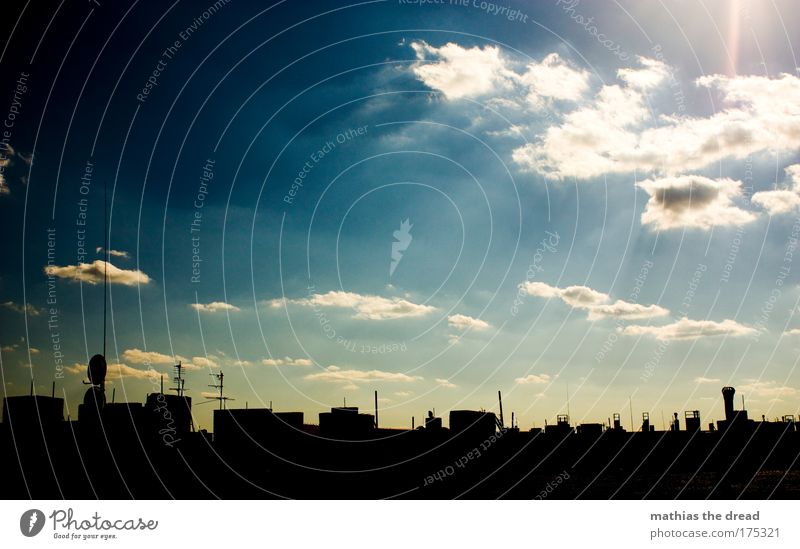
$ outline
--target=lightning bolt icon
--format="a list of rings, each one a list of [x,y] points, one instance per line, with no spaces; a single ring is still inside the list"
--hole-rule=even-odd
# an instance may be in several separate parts
[[[38,521],[38,514],[36,511],[32,511],[31,513],[29,525],[29,533],[31,532]]]

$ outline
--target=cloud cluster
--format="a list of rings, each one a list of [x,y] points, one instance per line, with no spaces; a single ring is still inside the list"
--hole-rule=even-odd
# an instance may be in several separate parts
[[[535,384],[533,385],[543,384],[547,383],[551,381],[551,376],[547,374],[530,374],[524,377],[520,377],[515,379],[516,383],[525,385],[526,384]]]
[[[731,337],[741,337],[755,335],[757,330],[729,319],[719,322],[708,320],[692,320],[685,317],[679,320],[669,324],[658,326],[647,326],[633,325],[618,329],[622,334],[634,336],[649,335],[661,340],[688,340],[706,337],[726,336]]]
[[[457,388],[458,386],[449,380],[445,378],[436,378],[435,381],[439,387],[446,388]]]
[[[763,208],[771,216],[786,214],[797,210],[800,206],[800,164],[795,164],[787,167],[785,169],[789,185],[789,189],[778,189],[770,191],[764,191],[755,193],[752,198],[752,202]]]
[[[359,383],[382,382],[400,382],[407,383],[424,379],[418,376],[411,376],[401,373],[396,373],[377,370],[362,371],[353,369],[343,370],[336,366],[331,365],[322,372],[307,375],[303,378],[308,381],[319,381],[323,382],[343,384],[345,389],[352,389],[357,388]]]
[[[144,351],[137,348],[132,348],[124,351],[122,355],[123,360],[135,364],[175,365],[182,358],[179,356],[173,357],[165,354],[153,351]]]
[[[774,381],[763,381],[755,379],[746,379],[744,384],[739,387],[740,391],[759,397],[772,398],[777,399],[781,397],[796,397],[800,392],[796,388],[784,386]]]
[[[283,358],[273,359],[272,358],[264,359],[261,361],[263,365],[270,366],[296,366],[303,367],[312,366],[313,364],[312,360],[300,358],[295,359],[288,357]]]
[[[438,48],[421,41],[415,41],[410,44],[419,60],[410,67],[415,76],[429,88],[439,91],[449,100],[503,95],[505,100],[515,107],[528,107],[537,110],[550,106],[553,101],[577,101],[589,90],[589,75],[586,71],[574,68],[556,53],[549,54],[540,62],[534,61],[527,64],[516,62],[502,55],[499,47],[492,45],[466,48],[454,43],[448,43]]]
[[[163,374],[151,368],[145,370],[131,367],[123,363],[110,363],[107,368],[106,380],[111,381],[126,378],[143,380],[148,379],[160,379]],[[75,375],[86,375],[87,371],[87,367],[79,363],[76,363],[71,366],[66,366],[65,369],[68,373]]]
[[[554,179],[569,177],[585,179],[603,175],[639,171],[657,171],[673,175],[703,168],[730,157],[741,158],[766,150],[791,151],[800,148],[800,78],[787,74],[774,78],[759,76],[708,76],[697,79],[694,85],[719,95],[724,108],[706,117],[679,117],[664,115],[652,120],[647,107],[645,90],[659,85],[670,71],[656,60],[640,58],[641,69],[623,69],[617,74],[621,83],[602,86],[593,99],[583,102],[574,110],[566,114],[560,124],[550,126],[539,141],[517,148],[513,159],[524,168],[534,170]]]
[[[22,314],[26,314],[29,316],[39,316],[42,312],[29,303],[22,305],[15,303],[12,301],[8,301],[1,304],[0,305],[2,307],[13,311]]]
[[[45,267],[44,272],[49,276],[84,282],[93,285],[103,283],[104,275],[107,267],[107,279],[110,284],[118,284],[128,286],[135,286],[141,284],[148,284],[151,280],[149,276],[139,270],[131,270],[121,269],[110,263],[100,260],[96,260],[92,263],[80,263],[76,265],[59,266],[51,265]]]
[[[190,304],[191,307],[197,311],[207,313],[213,313],[223,311],[227,311],[236,312],[240,311],[240,308],[225,302],[215,301],[207,304],[197,303]]]
[[[733,200],[742,196],[741,183],[727,178],[713,179],[697,175],[684,175],[643,181],[636,184],[650,195],[641,219],[642,225],[650,225],[659,230],[666,230],[684,227],[708,229],[714,226],[732,225],[737,226],[756,220],[755,215],[736,206]]]
[[[484,330],[489,328],[490,324],[480,319],[461,314],[456,314],[448,317],[448,325],[459,330],[465,330],[469,329],[478,330]]]
[[[436,311],[436,307],[412,303],[406,299],[396,298],[388,298],[372,295],[364,295],[351,292],[339,291],[330,291],[324,294],[314,294],[308,298],[294,299],[276,299],[268,302],[269,306],[276,308],[288,304],[294,304],[306,307],[315,308],[325,307],[354,309],[357,313],[352,317],[357,319],[380,320],[421,317]]]
[[[634,320],[665,316],[669,314],[668,310],[657,305],[644,305],[618,300],[611,302],[610,296],[586,286],[570,286],[563,289],[540,282],[527,281],[519,285],[520,290],[526,294],[531,296],[549,298],[558,298],[571,307],[588,311],[588,319],[595,320],[610,317],[625,320]]]
[[[130,254],[126,251],[122,251],[111,249],[108,251],[108,255],[114,257],[119,257],[125,259],[130,259]],[[105,250],[101,245],[96,248],[96,254],[105,254]]]
[[[124,361],[134,364],[141,364],[149,366],[157,365],[160,366],[172,366],[180,363],[184,369],[190,370],[204,368],[219,368],[218,357],[211,355],[207,357],[195,356],[190,359],[180,355],[171,356],[166,354],[154,351],[144,351],[137,348],[133,348],[124,350],[122,357]],[[231,365],[243,365],[245,361],[241,361],[238,364],[232,361]]]

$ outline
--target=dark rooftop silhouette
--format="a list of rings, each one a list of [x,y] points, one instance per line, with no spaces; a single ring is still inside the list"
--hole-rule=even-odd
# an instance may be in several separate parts
[[[409,429],[381,428],[378,423],[378,401],[376,392],[374,415],[344,405],[319,414],[318,424],[307,424],[302,411],[279,412],[268,408],[227,408],[221,389],[212,433],[195,430],[191,415],[192,399],[185,396],[180,369],[171,395],[161,391],[147,395],[145,403],[105,403],[105,359],[96,354],[88,369],[90,384],[76,421],[64,418],[64,399],[32,394],[3,399],[3,421],[0,427],[0,463],[3,473],[3,493],[6,498],[377,498],[639,498],[795,498],[800,490],[798,467],[800,438],[793,415],[774,421],[748,419],[746,410],[734,410],[734,387],[722,388],[726,416],[703,430],[699,411],[684,411],[684,427],[675,411],[667,431],[656,431],[645,411],[639,431],[626,432],[617,413],[605,423],[572,424],[568,415],[558,415],[556,423],[523,431],[513,419],[507,428],[500,399],[499,416],[483,410],[450,410],[447,429],[431,410],[422,425]]]

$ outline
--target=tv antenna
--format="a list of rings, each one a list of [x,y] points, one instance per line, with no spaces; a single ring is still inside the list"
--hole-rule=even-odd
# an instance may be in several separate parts
[[[223,389],[224,391],[224,374],[221,370],[219,373],[214,373],[210,374],[217,382],[208,386],[219,390],[219,396],[213,397],[212,396],[212,400],[219,400],[219,409],[221,410],[225,408],[225,402],[228,400],[236,400],[229,397],[224,396]]]
[[[169,389],[173,391],[176,391],[177,395],[181,397],[184,396],[185,390],[185,380],[183,377],[183,370],[182,363],[180,360],[179,363],[173,367],[175,375],[172,380],[175,382],[175,387]]]

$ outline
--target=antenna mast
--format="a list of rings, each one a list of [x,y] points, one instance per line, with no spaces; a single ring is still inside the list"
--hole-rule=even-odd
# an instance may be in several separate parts
[[[219,408],[221,410],[225,408],[225,401],[234,399],[224,396],[223,392],[224,386],[224,374],[221,370],[218,374],[209,374],[219,382],[208,386],[219,390],[219,396],[212,398],[220,401]]]
[[[182,363],[181,361],[176,365],[174,367],[175,377],[172,379],[175,383],[175,387],[169,389],[173,391],[176,391],[178,396],[184,396],[185,390],[185,380],[182,375],[183,371]]]

